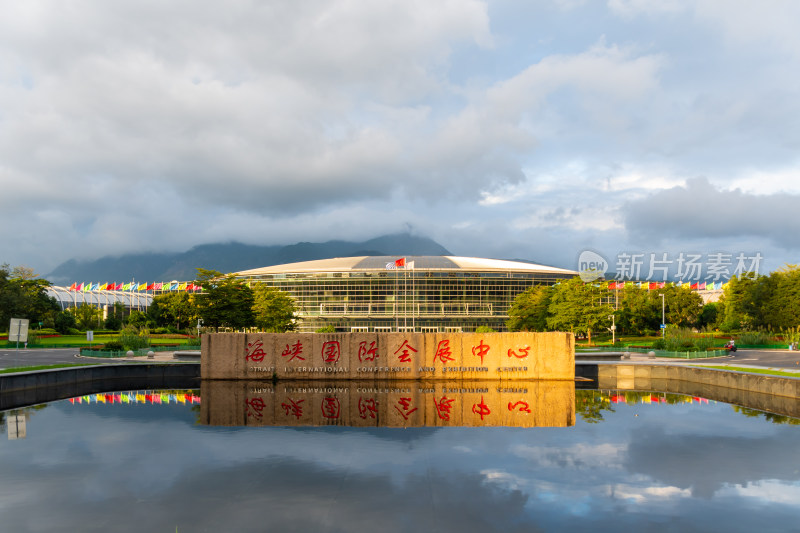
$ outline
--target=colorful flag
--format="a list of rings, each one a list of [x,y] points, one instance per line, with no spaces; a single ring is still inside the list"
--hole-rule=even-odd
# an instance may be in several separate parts
[[[185,291],[187,286],[187,283],[183,282],[185,283],[180,283],[178,286],[178,290]]]
[[[699,290],[705,290],[706,288],[706,283],[704,282],[702,283],[700,283],[698,287]]]
[[[163,284],[164,283],[159,282],[154,284],[154,290],[162,290]]]
[[[650,291],[651,290],[656,290],[658,287],[658,283],[656,282],[650,282],[648,287]]]
[[[689,287],[693,290],[697,290],[699,285],[698,283],[694,283]]]
[[[415,262],[413,261],[409,261],[406,266],[407,269],[415,269]]]
[[[663,281],[658,283],[658,289],[665,288],[667,284]]]
[[[68,290],[72,291],[76,291],[76,283],[73,282],[73,283],[69,288]]]
[[[706,286],[707,290],[715,290],[715,286],[714,282],[710,282],[709,284],[708,282]]]
[[[405,267],[406,258],[404,257],[397,260],[395,260],[394,264],[397,268],[401,267]]]

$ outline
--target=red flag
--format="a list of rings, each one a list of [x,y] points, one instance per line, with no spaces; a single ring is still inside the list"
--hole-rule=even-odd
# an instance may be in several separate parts
[[[75,291],[76,289],[76,283],[73,283],[69,288],[68,290],[71,291]]]
[[[398,267],[405,267],[406,258],[404,257],[395,261],[395,266]]]
[[[693,283],[692,285],[691,283],[690,289],[694,290],[698,289],[698,283]]]
[[[145,290],[148,291],[154,290],[154,283],[150,283],[146,288]]]
[[[655,282],[650,282],[649,285],[649,290],[654,290],[658,288],[658,284]]]
[[[123,282],[122,284],[121,282],[116,284],[115,290],[119,291],[123,290]]]

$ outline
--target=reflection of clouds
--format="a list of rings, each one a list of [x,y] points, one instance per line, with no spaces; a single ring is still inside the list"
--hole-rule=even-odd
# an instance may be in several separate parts
[[[687,489],[683,489],[668,486],[662,487],[643,487],[624,484],[618,484],[610,488],[610,495],[615,498],[632,500],[637,503],[644,503],[649,500],[667,500],[671,499],[691,497],[691,491]]]
[[[796,452],[800,444],[800,435],[790,427],[780,429],[777,436],[739,438],[729,435],[722,436],[666,433],[662,426],[653,425],[646,431],[638,432],[631,440],[624,464],[630,472],[645,475],[664,484],[692,490],[693,495],[703,498],[711,498],[717,490],[727,484],[743,485],[764,479],[791,480],[797,479],[800,468],[800,455]]]
[[[746,485],[727,486],[720,490],[720,494],[728,496],[733,495],[761,500],[764,502],[779,503],[797,506],[800,505],[800,482],[787,483],[775,480],[766,480],[746,484]]]
[[[497,470],[484,470],[480,472],[485,478],[487,482],[493,483],[513,490],[517,490],[527,485],[527,480],[518,476],[512,474],[508,472]]]
[[[582,469],[587,468],[617,468],[621,466],[626,449],[625,445],[607,443],[591,444],[579,443],[569,447],[555,447],[520,445],[514,446],[511,450],[514,455],[536,463],[540,467],[553,467]]]
[[[580,424],[568,429],[444,428],[435,431],[341,428],[214,428],[190,426],[191,414],[181,410],[166,411],[153,408],[155,421],[142,417],[115,418],[109,405],[83,409],[54,405],[36,417],[23,448],[8,441],[0,443],[0,509],[4,530],[146,531],[155,530],[236,531],[380,530],[385,531],[522,531],[587,526],[600,530],[624,530],[628,528],[685,530],[764,529],[754,510],[769,510],[774,524],[789,525],[800,508],[796,451],[800,436],[794,427],[777,428],[761,419],[747,419],[726,409],[691,414],[668,405],[651,411],[647,427],[624,406],[599,425]],[[697,480],[710,475],[708,496],[698,490]],[[738,427],[746,437],[734,437]]]

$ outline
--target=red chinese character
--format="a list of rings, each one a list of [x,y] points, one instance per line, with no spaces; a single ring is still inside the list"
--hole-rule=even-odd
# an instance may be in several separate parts
[[[251,360],[257,362],[262,362],[266,354],[263,350],[263,343],[260,339],[256,341],[248,344],[247,349],[246,360]]]
[[[394,407],[401,415],[406,420],[408,420],[408,416],[417,410],[417,408],[410,409],[411,398],[401,398],[398,402],[402,408],[395,406]]]
[[[514,357],[522,359],[528,356],[528,352],[530,349],[531,348],[528,346],[519,349],[519,355],[514,351],[511,349],[508,350],[508,356],[509,358],[513,356]]]
[[[454,359],[450,350],[449,343],[449,339],[444,339],[438,343],[437,347],[437,351],[434,357],[434,360],[439,359],[443,364],[447,364],[448,361],[453,361]]]
[[[402,349],[402,353],[398,355],[400,362],[404,362],[406,363],[411,362],[411,353],[409,353],[409,349],[412,352],[417,353],[418,350],[414,349],[408,342],[407,340],[404,340],[400,347],[393,353],[398,354]]]
[[[371,341],[369,349],[366,346],[366,341],[361,341],[359,345],[358,356],[360,361],[374,361],[378,356],[376,352],[377,349],[375,341]]]
[[[368,416],[374,419],[376,418],[377,408],[377,403],[374,398],[371,398],[364,400],[359,396],[358,408],[360,417],[365,420]]]
[[[302,344],[299,340],[293,345],[290,347],[287,343],[285,350],[281,353],[282,357],[292,356],[288,359],[290,361],[296,358],[300,360],[305,360],[305,358],[301,357],[302,351]]]
[[[452,403],[456,400],[450,399],[444,396],[437,402],[435,398],[433,399],[437,414],[440,419],[448,421],[450,420],[450,412],[452,408]]]
[[[300,404],[304,402],[304,399],[299,400],[295,401],[287,397],[288,403],[281,403],[281,406],[284,408],[286,416],[292,415],[299,419],[302,415],[302,407]]]
[[[521,406],[518,410],[521,412],[531,413],[531,411],[528,403],[524,401],[519,401],[513,404],[510,401],[508,404],[508,409],[509,411],[513,411],[517,406]]]
[[[480,404],[473,404],[472,412],[481,416],[481,421],[483,418],[491,413],[490,409],[485,404],[482,395]]]
[[[340,345],[339,341],[327,341],[323,343],[322,350],[322,357],[324,362],[329,363],[334,363],[338,361],[340,356]]]
[[[266,406],[266,405],[262,398],[251,398],[245,400],[246,406],[246,412],[248,417],[252,417],[260,419],[264,416],[262,412]]]
[[[478,346],[472,346],[472,354],[481,358],[481,364],[483,364],[484,359],[483,359],[485,355],[489,352],[490,346],[483,344],[482,338]]]
[[[327,397],[322,400],[322,414],[324,418],[338,419],[340,415],[340,403],[338,398],[334,397]]]

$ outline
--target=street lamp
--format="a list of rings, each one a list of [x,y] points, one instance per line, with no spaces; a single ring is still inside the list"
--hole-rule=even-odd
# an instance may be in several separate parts
[[[661,292],[660,296],[662,300],[662,319],[661,326],[662,334],[662,338],[664,338],[665,334],[665,294]]]
[[[616,344],[615,343],[615,328],[616,330],[615,323],[615,315],[609,315],[608,317],[612,322],[612,326],[609,328],[612,332],[612,345]]]
[[[202,319],[198,319],[196,329],[197,327],[197,336],[199,340],[200,334],[200,330],[202,323],[203,325],[203,321]]]

